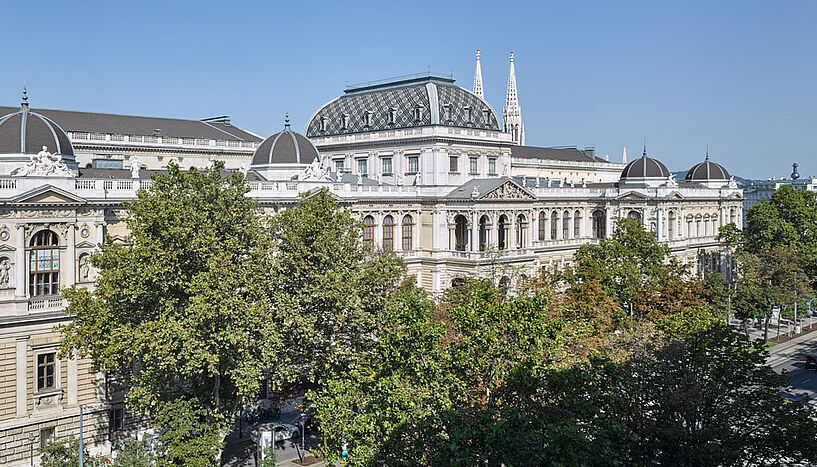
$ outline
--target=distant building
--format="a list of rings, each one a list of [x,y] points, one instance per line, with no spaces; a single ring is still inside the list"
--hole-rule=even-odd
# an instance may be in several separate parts
[[[807,190],[817,192],[817,177],[801,178],[798,169],[798,163],[792,163],[793,170],[790,178],[772,178],[764,180],[751,180],[743,184],[744,196],[744,211],[746,212],[760,201],[770,199],[773,193],[782,186],[787,185],[797,190]]]

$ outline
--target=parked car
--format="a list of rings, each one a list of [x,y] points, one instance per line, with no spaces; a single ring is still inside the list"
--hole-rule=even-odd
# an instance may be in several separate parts
[[[804,363],[804,368],[807,369],[817,369],[817,355],[811,354],[805,356]]]
[[[276,443],[286,440],[295,438],[300,435],[298,427],[285,423],[262,423],[251,432],[250,437],[253,442],[259,443],[260,437],[260,432],[265,431],[270,431],[273,433],[272,440]]]

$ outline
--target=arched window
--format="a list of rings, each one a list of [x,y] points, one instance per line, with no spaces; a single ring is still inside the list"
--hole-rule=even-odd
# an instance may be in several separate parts
[[[365,216],[363,223],[364,224],[363,231],[363,244],[366,249],[370,250],[374,250],[374,234],[375,222],[373,216]]]
[[[593,237],[599,239],[605,238],[606,234],[606,217],[604,211],[600,210],[595,210],[592,214],[592,223]]]
[[[692,216],[688,216],[687,219],[687,238],[695,237],[694,236],[693,224],[693,220]]]
[[[484,215],[480,217],[479,224],[479,251],[485,251],[489,242],[489,238],[488,237],[489,233],[489,229],[488,225],[489,223],[488,216]]]
[[[39,231],[32,239],[31,244],[29,266],[29,292],[31,296],[48,295],[57,295],[59,291],[59,269],[60,263],[59,244],[57,235],[53,232],[49,230]]]
[[[386,215],[383,220],[383,249],[386,251],[392,251],[394,248],[394,218],[390,215]]]
[[[458,251],[465,251],[468,243],[467,239],[468,235],[467,226],[467,222],[465,216],[461,215],[457,215],[455,218],[455,249]]]
[[[558,238],[558,224],[559,214],[556,210],[551,213],[551,239],[554,240]]]
[[[414,225],[412,216],[408,215],[405,215],[402,220],[402,250],[407,251],[411,251],[413,248],[413,225]]]
[[[573,225],[573,237],[576,238],[580,238],[581,236],[581,213],[578,209],[574,212]]]
[[[735,223],[735,208],[730,208],[729,213],[729,218],[727,223]]]
[[[570,216],[569,211],[565,211],[563,212],[562,221],[562,239],[566,239],[570,238],[569,232],[570,226]]]
[[[700,216],[696,218],[696,237],[701,237],[703,233],[701,222],[701,218]]]
[[[632,210],[628,212],[627,217],[630,219],[641,220],[642,216],[640,212],[635,210]]]
[[[675,236],[675,231],[676,217],[674,211],[670,211],[668,214],[668,239],[673,240]]]
[[[507,239],[508,221],[507,216],[503,214],[500,216],[498,224],[498,249],[503,250],[507,248]]]
[[[527,221],[524,215],[520,214],[517,218],[516,229],[516,236],[517,248],[523,248],[525,245],[527,239],[526,238],[525,232],[527,229]]]
[[[544,211],[539,212],[538,219],[538,241],[545,241],[546,231],[546,215]]]

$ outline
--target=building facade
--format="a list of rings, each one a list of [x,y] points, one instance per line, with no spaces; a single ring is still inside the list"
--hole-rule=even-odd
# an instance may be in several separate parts
[[[61,357],[56,352],[60,334],[53,327],[69,321],[59,289],[74,285],[92,288],[96,274],[87,258],[106,237],[124,242],[128,233],[122,221],[124,201],[134,199],[139,189],[151,189],[150,175],[175,160],[183,168],[204,166],[214,159],[226,160],[228,169],[246,172],[251,195],[270,215],[297,204],[303,194],[326,189],[362,220],[362,243],[374,250],[394,251],[405,260],[409,273],[428,291],[437,295],[464,276],[483,276],[512,287],[520,276],[568,265],[578,247],[610,236],[621,218],[637,218],[697,273],[707,268],[724,270],[726,261],[716,237],[719,227],[731,222],[742,225],[743,194],[724,168],[707,159],[689,170],[684,180],[675,180],[664,164],[646,153],[626,165],[597,158],[593,149],[527,147],[517,100],[511,114],[499,117],[482,96],[481,68],[476,66],[475,93],[455,85],[450,77],[424,75],[352,87],[313,113],[304,135],[295,132],[286,120],[283,130],[263,139],[228,124],[226,120],[203,122],[30,109],[26,100],[0,117],[0,362],[0,464],[27,465],[29,448],[36,454],[48,439],[78,435],[80,405],[84,413],[85,437],[96,450],[105,453],[135,418],[125,411],[106,377],[93,371],[90,361]],[[516,136],[505,123],[519,124]],[[514,68],[510,68],[516,100]]]

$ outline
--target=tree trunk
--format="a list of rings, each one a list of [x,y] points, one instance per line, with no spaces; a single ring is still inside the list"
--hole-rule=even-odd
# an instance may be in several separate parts
[[[766,318],[765,316],[764,331],[764,342],[767,342],[768,340],[768,331],[770,318],[768,315]]]

